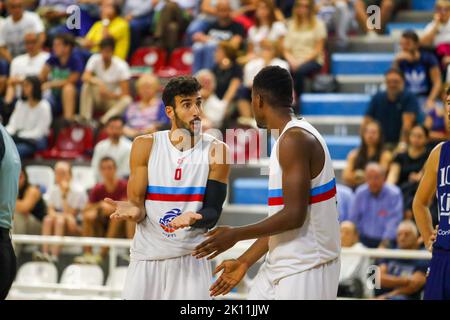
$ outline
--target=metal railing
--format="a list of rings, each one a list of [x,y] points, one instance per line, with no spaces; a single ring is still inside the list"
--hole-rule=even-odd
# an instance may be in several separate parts
[[[45,236],[29,235],[16,235],[11,236],[14,244],[31,244],[36,245],[47,244],[67,246],[75,246],[79,247],[86,246],[109,247],[109,278],[113,275],[117,267],[117,260],[118,254],[117,249],[122,248],[129,248],[132,240],[124,239],[97,238],[89,237]],[[112,284],[103,286],[85,286],[77,288],[72,285],[62,284],[22,284],[14,283],[13,288],[19,290],[26,290],[48,292],[60,291],[61,292],[70,292],[72,296],[76,292],[82,294],[103,294],[105,298],[117,298],[120,294],[120,290],[112,286]],[[355,255],[373,258],[422,259],[431,259],[431,253],[423,250],[378,249],[363,248],[359,249],[351,248],[342,248],[341,255]],[[254,240],[246,240],[238,243],[232,248],[215,258],[215,262],[219,263],[224,260],[237,257],[247,250]],[[236,293],[232,293],[220,299],[244,299],[246,294]]]

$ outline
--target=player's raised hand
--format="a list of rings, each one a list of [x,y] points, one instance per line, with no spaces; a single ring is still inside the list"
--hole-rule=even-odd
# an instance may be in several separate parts
[[[248,269],[247,265],[236,259],[224,260],[220,265],[215,268],[214,275],[223,270],[223,272],[210,288],[210,296],[212,297],[220,295],[224,295],[230,292],[242,279],[245,275]]]
[[[169,226],[175,229],[185,228],[190,226],[196,222],[197,221],[202,219],[202,215],[201,214],[189,211],[190,212],[185,212],[173,219],[169,224]]]
[[[105,198],[104,200],[107,204],[111,205],[111,210],[114,210],[110,216],[110,219],[125,220],[130,220],[138,222],[142,219],[142,213],[140,208],[133,204],[127,201],[115,201],[109,198]]]
[[[208,260],[212,259],[221,253],[225,251],[234,246],[237,242],[234,229],[227,226],[219,227],[212,230],[205,235],[209,238],[203,242],[195,248],[193,255],[198,259],[208,256]]]

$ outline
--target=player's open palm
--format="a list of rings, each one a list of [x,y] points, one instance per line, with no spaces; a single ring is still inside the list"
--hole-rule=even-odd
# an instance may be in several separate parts
[[[169,224],[172,228],[177,229],[189,227],[197,221],[202,219],[202,215],[194,212],[185,212],[173,219]]]
[[[133,204],[127,201],[115,201],[109,198],[105,198],[104,201],[110,205],[111,205],[111,210],[114,210],[110,216],[110,219],[125,220],[131,220],[137,222],[141,221],[141,212],[140,208]]]
[[[223,270],[223,272],[210,288],[210,296],[224,295],[230,292],[242,279],[245,275],[247,271],[247,267],[243,263],[236,259],[224,260],[220,265],[215,268],[214,275]]]

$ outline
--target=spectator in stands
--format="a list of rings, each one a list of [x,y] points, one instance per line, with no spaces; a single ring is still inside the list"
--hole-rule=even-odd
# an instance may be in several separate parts
[[[83,84],[81,92],[80,107],[80,116],[84,119],[91,120],[94,112],[99,110],[105,112],[100,121],[103,125],[111,117],[117,115],[122,115],[127,106],[132,102],[129,89],[130,71],[127,62],[118,57],[113,55],[114,53],[115,43],[113,38],[104,38],[100,43],[100,53],[93,54],[89,59],[82,77]]]
[[[217,5],[218,1],[216,0],[201,0],[200,10],[199,14],[191,21],[186,31],[186,46],[192,46],[193,40],[192,38],[195,33],[200,32],[204,33],[208,28],[217,21],[218,13]],[[229,2],[232,12],[232,16],[235,16],[235,12],[240,8],[240,0],[230,0]]]
[[[358,186],[365,182],[365,168],[368,163],[373,162],[379,163],[386,172],[388,170],[392,157],[392,153],[384,148],[384,140],[382,130],[379,123],[375,121],[371,121],[364,126],[361,137],[361,146],[351,151],[347,158],[347,163],[342,176],[345,184],[353,188]]]
[[[348,44],[348,33],[352,25],[352,21],[354,18],[354,13],[352,9],[353,0],[316,0],[316,4],[319,18],[324,21],[327,27],[328,33],[334,33],[336,40],[336,45],[338,48],[345,49]]]
[[[217,11],[218,17],[216,22],[207,28],[206,32],[198,32],[193,35],[194,44],[193,47],[194,60],[193,67],[193,73],[195,73],[201,69],[212,69],[214,62],[214,56],[217,46],[220,41],[229,41],[236,50],[240,48],[243,42],[245,35],[244,28],[240,24],[233,21],[232,18],[232,13],[229,1],[225,0],[218,0],[217,6]]]
[[[38,34],[40,44],[42,45],[45,41],[44,26],[41,20],[37,14],[29,11],[25,11],[24,2],[23,0],[7,0],[7,7],[9,15],[6,19],[0,31],[0,56],[9,63],[15,57],[26,52],[24,38],[25,34],[32,32]]]
[[[123,6],[122,14],[129,24],[130,34],[130,49],[129,56],[131,56],[136,49],[140,46],[141,40],[144,36],[150,34],[151,27],[154,13],[154,9],[155,5],[160,1],[158,0],[125,0]]]
[[[433,147],[439,143],[446,140],[450,138],[450,131],[449,118],[445,112],[445,104],[447,95],[446,93],[448,88],[444,87],[441,92],[441,100],[432,107],[427,113],[424,124],[430,133],[429,137],[431,142],[431,147]]]
[[[268,40],[263,40],[259,45],[261,52],[245,64],[243,74],[243,83],[240,87],[238,95],[238,104],[239,114],[243,117],[249,119],[253,118],[251,107],[251,90],[253,83],[253,79],[260,70],[267,66],[279,66],[289,71],[289,64],[284,60],[280,59],[280,50],[279,43]]]
[[[242,81],[243,74],[240,65],[236,62],[237,54],[236,50],[231,43],[223,41],[219,43],[215,55],[215,64],[212,70],[216,79],[216,88],[215,92],[218,98],[224,102],[228,107],[237,97],[237,93]],[[251,113],[248,115],[240,115],[247,118],[252,116]]]
[[[43,22],[47,33],[47,38],[52,39],[55,35],[66,31],[66,20],[69,15],[66,11],[68,7],[77,4],[78,1],[74,0],[39,0],[39,5],[37,11]]]
[[[52,105],[53,116],[58,115],[62,112],[65,119],[70,120],[74,118],[79,87],[79,82],[84,66],[82,60],[73,50],[75,43],[72,34],[59,34],[54,38],[53,45],[53,52],[41,71],[40,78],[43,83],[42,87],[43,91],[50,90],[44,93]]]
[[[338,297],[347,297],[362,298],[367,296],[366,284],[367,278],[367,273],[369,265],[369,261],[368,257],[356,254],[346,254],[341,256],[341,266],[339,278]],[[343,221],[340,225],[341,243],[341,247],[358,250],[365,249],[365,247],[359,240],[359,236],[358,231],[354,223],[350,221]]]
[[[376,290],[376,295],[378,295],[378,299],[403,300],[421,300],[421,293],[426,281],[426,275],[428,264],[428,260],[408,259],[384,259],[379,262],[380,272],[380,277],[381,290]],[[398,249],[407,250],[419,250],[418,231],[415,225],[412,221],[403,221],[398,225],[396,238]]]
[[[18,197],[16,202],[15,211],[13,222],[13,234],[17,234],[40,235],[42,232],[42,221],[47,211],[45,202],[42,196],[42,194],[38,186],[31,185],[28,180],[28,176],[26,170],[22,167],[19,178],[19,190]],[[20,255],[21,245],[15,245],[15,251],[18,257]]]
[[[305,78],[314,75],[320,71],[325,61],[324,51],[327,34],[326,26],[321,20],[316,17],[315,6],[314,0],[296,0],[292,17],[288,24],[288,30],[284,40],[284,57],[288,62],[293,73],[294,77],[294,85],[296,96],[297,97],[304,92],[304,82]]]
[[[48,210],[47,214],[44,218],[42,232],[43,235],[53,235],[62,236],[66,235],[73,236],[79,236],[81,232],[80,218],[79,215],[86,205],[87,201],[87,195],[83,188],[72,183],[72,170],[70,162],[58,161],[55,165],[54,169],[55,173],[55,184],[52,188],[49,194],[48,206]],[[36,252],[34,256],[34,260],[45,260],[51,262],[57,263],[60,251],[60,245],[54,245],[50,247],[47,243],[42,246],[42,253]]]
[[[427,146],[428,142],[429,132],[424,126],[416,125],[411,129],[409,136],[409,142],[407,151],[397,154],[390,167],[387,182],[392,184],[396,184],[401,190],[403,195],[405,218],[412,219],[412,202],[420,181],[423,174],[422,169],[428,157],[429,153]]]
[[[114,159],[117,165],[118,175],[121,178],[127,178],[129,175],[129,159],[132,142],[123,135],[124,120],[119,116],[115,116],[110,118],[106,124],[106,131],[108,138],[101,141],[95,146],[91,166],[95,173],[96,181],[101,182],[101,176],[99,170],[99,164],[101,159],[108,156]]]
[[[275,5],[272,0],[262,0],[258,2],[255,18],[255,25],[249,29],[247,40],[247,54],[239,59],[239,63],[244,64],[255,58],[260,58],[263,50],[262,45],[262,41],[269,41],[277,48],[281,48],[283,39],[287,32],[286,25],[281,21],[276,21],[275,10]]]
[[[13,59],[11,63],[5,100],[5,103],[9,104],[14,102],[14,100],[20,98],[21,94],[21,86],[26,76],[39,76],[44,66],[50,55],[49,53],[42,50],[42,45],[39,40],[39,35],[35,33],[26,33],[24,39],[26,53],[18,56]]]
[[[385,183],[385,179],[386,171],[379,163],[369,163],[366,168],[366,183],[362,185],[356,190],[355,197],[351,211],[350,220],[355,223],[360,233],[361,242],[366,246],[371,248],[382,247],[390,247],[392,241],[395,241],[397,227],[403,217],[403,203],[401,191],[397,186]]]
[[[202,127],[205,131],[211,128],[220,129],[222,125],[225,115],[227,108],[227,103],[224,101],[219,99],[215,93],[216,87],[216,80],[215,75],[211,71],[206,69],[202,69],[194,75],[199,82],[202,87],[200,91],[203,100],[202,113],[203,111],[202,123]]]
[[[337,204],[339,215],[339,221],[342,222],[347,220],[350,218],[348,218],[350,214],[354,199],[354,193],[352,189],[342,184],[337,184]]]
[[[88,33],[80,42],[83,47],[94,53],[98,52],[100,49],[99,45],[104,38],[112,37],[115,41],[115,46],[114,55],[124,60],[127,59],[130,43],[130,33],[128,21],[121,17],[121,5],[113,0],[102,0],[100,9],[101,15],[101,21],[97,21],[91,28]]]
[[[391,21],[393,15],[398,12],[401,8],[405,7],[407,4],[406,0],[355,0],[354,7],[356,18],[360,26],[362,31],[370,36],[384,33],[387,23]],[[379,7],[379,16],[380,22],[378,26],[375,21],[371,21],[370,15],[374,14],[374,10],[369,7],[375,5]],[[374,23],[373,29],[369,29],[370,22]]]
[[[171,1],[161,1],[153,22],[154,28],[153,36],[155,39],[158,46],[165,49],[170,53],[177,47],[181,46],[182,40],[182,36],[188,25],[189,24],[192,1],[180,0],[182,1],[169,0]]]
[[[51,108],[48,102],[42,98],[41,83],[38,77],[34,76],[28,76],[23,83],[23,93],[24,99],[17,102],[6,129],[13,138],[19,153],[22,160],[32,156],[37,151],[45,149],[47,145],[47,137],[49,133],[50,127],[52,121]]]
[[[450,65],[450,1],[446,0],[437,0],[435,6],[435,13],[433,21],[428,24],[425,29],[421,38],[421,44],[425,46],[433,47],[436,53],[440,59],[445,71],[445,66]]]
[[[428,110],[433,107],[438,99],[442,84],[440,68],[439,63],[434,54],[427,51],[419,50],[419,37],[413,30],[403,32],[400,42],[401,51],[395,56],[394,66],[402,71],[405,77],[406,89],[415,94],[418,98],[421,106]]]
[[[114,238],[125,237],[131,239],[134,235],[135,223],[131,221],[119,220],[110,220],[110,215],[113,210],[110,205],[103,200],[107,198],[118,201],[127,201],[127,181],[117,178],[117,169],[115,161],[109,157],[105,157],[100,160],[99,167],[103,182],[96,185],[89,193],[89,200],[87,205],[83,212],[82,235],[86,237],[99,237]],[[75,263],[100,264],[106,256],[108,252],[108,247],[102,247],[100,255],[93,255],[91,246],[84,248],[84,255],[75,259]]]
[[[392,68],[385,73],[385,77],[386,91],[381,91],[375,94],[371,100],[362,125],[362,129],[370,120],[374,119],[380,122],[388,148],[392,150],[401,142],[400,149],[404,150],[410,129],[411,129],[418,117],[420,110],[417,99],[414,94],[405,89],[405,79],[403,74],[400,70]]]
[[[160,85],[159,79],[155,76],[151,74],[142,74],[136,83],[136,88],[139,98],[139,100],[129,105],[125,112],[125,124],[123,132],[131,140],[140,135],[154,132],[159,130],[168,124],[168,118],[165,113],[165,107],[163,101],[159,95]]]

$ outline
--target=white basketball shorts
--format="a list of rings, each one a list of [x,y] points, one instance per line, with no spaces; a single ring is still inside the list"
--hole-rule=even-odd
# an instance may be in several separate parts
[[[212,275],[211,264],[206,258],[198,259],[190,255],[185,256],[163,260],[158,260],[138,261],[132,260],[128,268],[125,285],[123,293],[123,299],[130,300],[210,300],[209,289],[213,280]]]
[[[340,259],[337,258],[329,262],[308,270],[285,277],[274,283],[271,279],[270,275],[265,263],[261,267],[252,283],[250,291],[248,295],[248,300],[335,300],[337,296],[340,268]]]

